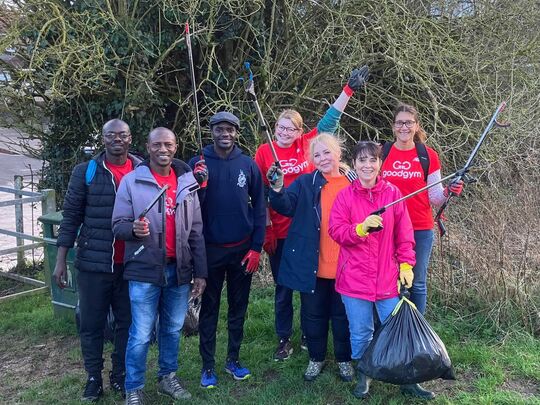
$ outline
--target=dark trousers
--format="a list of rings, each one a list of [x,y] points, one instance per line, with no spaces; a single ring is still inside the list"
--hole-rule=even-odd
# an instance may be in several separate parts
[[[221,296],[225,276],[227,281],[228,323],[228,347],[227,358],[234,360],[239,359],[239,352],[243,336],[243,329],[245,314],[247,309],[252,278],[252,274],[245,274],[244,269],[241,265],[241,261],[249,249],[249,242],[233,247],[223,247],[212,245],[206,245],[208,268],[207,285],[202,297],[201,308],[199,318],[199,328],[200,344],[199,349],[202,359],[204,369],[210,369],[215,367],[216,336]]]
[[[88,272],[79,271],[77,281],[79,297],[80,317],[80,340],[85,369],[89,376],[101,377],[103,364],[104,329],[110,306],[115,318],[114,343],[114,349],[111,355],[113,377],[118,378],[123,378],[125,371],[125,356],[131,317],[128,282],[123,279],[123,264],[114,264],[114,273]]]
[[[274,301],[275,307],[275,329],[277,336],[281,339],[288,339],[292,335],[293,317],[293,290],[287,287],[277,284],[280,263],[285,239],[278,239],[275,253],[269,256],[269,259],[272,273],[275,284],[275,297]],[[300,322],[303,335],[304,333],[304,317],[301,305],[300,312]]]
[[[325,360],[326,356],[329,326],[331,320],[332,328],[335,361],[340,362],[351,361],[351,351],[349,327],[345,309],[341,297],[335,290],[335,280],[329,279],[317,278],[315,290],[314,294],[308,293],[301,293],[301,300],[305,318],[304,327],[310,358],[314,361],[320,362]]]

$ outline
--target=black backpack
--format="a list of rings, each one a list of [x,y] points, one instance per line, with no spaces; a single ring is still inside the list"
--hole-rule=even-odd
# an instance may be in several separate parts
[[[428,153],[425,144],[421,143],[415,143],[417,154],[422,168],[424,173],[424,180],[427,184],[427,180],[429,172],[429,166],[430,162]],[[387,157],[394,142],[385,142],[382,146],[382,160],[384,161]]]

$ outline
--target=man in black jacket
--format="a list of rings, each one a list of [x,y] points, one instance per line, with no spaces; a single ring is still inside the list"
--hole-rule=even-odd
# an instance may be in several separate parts
[[[66,286],[66,255],[77,239],[77,253],[75,263],[78,273],[77,282],[79,295],[81,348],[85,367],[88,377],[82,400],[95,402],[103,393],[102,375],[103,363],[104,328],[108,312],[111,306],[115,317],[114,350],[111,355],[112,363],[112,370],[109,375],[111,388],[115,391],[124,393],[125,364],[125,353],[131,317],[128,284],[123,278],[123,270],[124,242],[113,238],[111,219],[118,186],[122,177],[135,168],[141,160],[127,152],[131,142],[131,135],[129,127],[124,121],[114,119],[107,122],[102,128],[102,140],[106,149],[90,161],[77,165],[73,170],[64,202],[62,220],[57,241],[58,251],[56,265],[53,276],[60,289]]]

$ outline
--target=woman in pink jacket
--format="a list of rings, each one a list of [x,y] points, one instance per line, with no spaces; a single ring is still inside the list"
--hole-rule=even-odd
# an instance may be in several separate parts
[[[377,310],[381,322],[385,321],[399,301],[398,280],[408,288],[412,287],[413,275],[412,268],[415,264],[414,235],[410,218],[405,203],[399,203],[389,208],[380,216],[370,214],[402,196],[398,188],[380,177],[379,172],[382,164],[380,147],[376,142],[364,141],[357,144],[354,151],[354,168],[359,178],[338,194],[331,211],[329,223],[329,234],[340,246],[335,288],[341,295],[349,321],[352,353],[352,359],[360,359],[372,338],[374,330],[373,307]],[[366,398],[369,388],[369,379],[358,371],[358,384],[352,393],[359,398]],[[377,227],[382,227],[381,231],[375,233]]]

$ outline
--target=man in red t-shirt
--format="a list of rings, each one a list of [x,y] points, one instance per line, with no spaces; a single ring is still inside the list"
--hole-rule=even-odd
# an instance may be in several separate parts
[[[103,393],[102,375],[103,363],[104,329],[110,307],[115,317],[114,335],[114,350],[111,355],[112,363],[112,370],[109,375],[112,390],[123,393],[124,389],[126,347],[131,319],[128,284],[123,278],[124,241],[114,240],[111,224],[112,213],[118,187],[123,176],[132,170],[141,160],[127,152],[132,141],[129,126],[123,121],[114,118],[103,126],[101,138],[106,149],[89,162],[80,164],[75,167],[71,176],[63,207],[63,216],[57,241],[58,250],[54,278],[60,288],[73,288],[71,274],[66,263],[67,253],[77,239],[75,267],[77,271],[77,287],[79,298],[81,348],[86,372],[88,376],[82,399],[86,401],[96,401]]]
[[[114,236],[126,241],[124,278],[128,279],[133,322],[129,332],[126,357],[126,373],[125,386],[127,403],[142,403],[142,390],[145,383],[146,363],[150,337],[156,317],[159,316],[158,339],[158,391],[175,399],[189,399],[192,395],[183,388],[176,375],[178,367],[178,353],[181,331],[188,306],[189,297],[198,298],[206,287],[207,268],[205,245],[202,229],[201,210],[197,193],[199,186],[189,166],[184,162],[174,158],[177,148],[176,137],[173,132],[165,128],[156,128],[148,135],[147,148],[149,160],[143,162],[132,172],[125,176],[119,189],[112,218]],[[141,217],[141,213],[145,210],[164,186],[168,186],[164,196]]]

